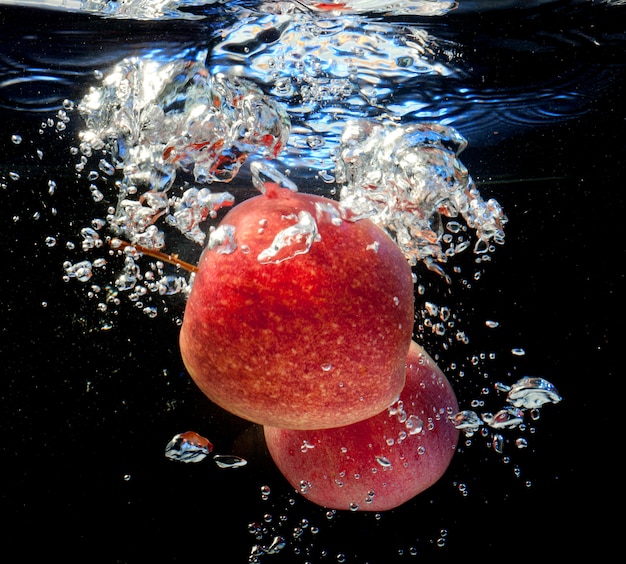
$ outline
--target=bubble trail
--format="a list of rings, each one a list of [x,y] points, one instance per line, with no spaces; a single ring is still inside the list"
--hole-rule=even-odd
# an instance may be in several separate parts
[[[469,247],[470,243],[457,224],[457,218],[462,218],[475,235],[474,253],[481,256],[494,248],[492,243],[504,244],[504,226],[508,219],[495,199],[484,200],[465,167],[457,158],[468,142],[453,128],[438,124],[410,124],[402,126],[359,119],[348,123],[344,130],[336,159],[337,182],[342,185],[340,196],[342,213],[345,219],[354,220],[367,217],[385,229],[401,248],[412,266],[422,261],[430,269],[445,275],[440,265]],[[447,219],[453,220],[449,230],[457,236],[444,236]]]

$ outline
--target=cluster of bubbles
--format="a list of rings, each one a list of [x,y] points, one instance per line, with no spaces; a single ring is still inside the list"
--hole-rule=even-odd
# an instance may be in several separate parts
[[[120,292],[141,305],[143,298],[152,296],[189,295],[195,266],[162,251],[177,233],[201,247],[205,244],[208,230],[207,222],[216,218],[219,210],[234,205],[235,197],[226,190],[214,191],[207,186],[217,182],[223,185],[231,181],[252,153],[270,159],[276,156],[288,141],[289,119],[283,108],[266,96],[252,82],[224,74],[210,75],[202,62],[204,55],[194,59],[184,58],[163,62],[134,58],[122,60],[106,75],[98,74],[99,85],[92,87],[76,107],[86,126],[78,135],[76,173],[86,178],[93,201],[109,204],[102,216],[80,230],[83,252],[100,251],[100,257],[64,263],[65,278],[94,283],[92,277],[103,270],[112,255],[121,257],[122,264],[98,308],[104,311],[111,302],[118,304]],[[139,259],[146,255],[155,259],[144,269]],[[145,306],[143,310],[151,316],[158,312],[154,306]],[[100,285],[94,284],[95,294],[100,294]],[[178,268],[172,272],[167,269],[172,264]]]
[[[290,143],[291,123],[286,107],[248,80],[224,73],[210,74],[203,52],[163,61],[146,58],[124,59],[106,74],[98,73],[98,85],[92,86],[76,107],[86,126],[78,135],[76,173],[87,179],[93,202],[109,204],[102,215],[80,230],[83,252],[99,251],[99,257],[64,263],[65,278],[92,283],[92,293],[105,296],[97,305],[103,311],[123,293],[142,305],[149,316],[156,315],[156,307],[143,303],[152,296],[189,295],[195,266],[163,250],[181,235],[199,246],[219,244],[224,233],[211,224],[221,210],[235,204],[235,195],[220,188],[233,180],[251,156],[258,158],[248,163],[254,186],[261,191],[267,179],[297,191],[297,185],[272,163]],[[334,159],[342,218],[354,221],[367,216],[380,225],[394,238],[413,266],[419,262],[447,276],[439,264],[470,246],[470,232],[476,232],[474,250],[484,261],[496,243],[503,243],[506,218],[496,200],[483,200],[457,156],[467,143],[454,129],[436,124],[401,125],[362,120],[347,123]],[[115,279],[101,295],[101,284],[93,284],[94,274],[102,272],[113,254],[122,260]],[[281,241],[262,260],[275,263],[283,259]],[[314,218],[298,218],[296,227],[307,222],[307,232],[315,235]],[[147,255],[155,259],[143,270],[140,258]],[[68,119],[65,111],[57,122],[64,125]],[[167,270],[172,264],[179,268],[172,273]]]
[[[488,427],[491,431],[491,445],[496,452],[502,454],[505,440],[501,430],[524,429],[526,425],[526,412],[532,421],[537,420],[540,415],[539,411],[542,406],[549,403],[558,404],[562,399],[554,385],[545,379],[538,377],[524,376],[511,386],[497,381],[494,386],[497,391],[506,393],[505,406],[495,413],[487,412],[478,413],[473,410],[462,410],[451,418],[456,428],[461,430],[468,439],[479,431],[485,437],[490,435]],[[522,436],[515,440],[517,448],[525,448],[528,444]]]
[[[507,219],[499,203],[493,198],[485,201],[474,184],[466,168],[457,158],[468,142],[453,128],[438,124],[385,125],[361,119],[348,124],[344,130],[337,158],[337,181],[342,184],[341,208],[355,219],[367,217],[381,226],[392,236],[412,265],[422,262],[432,269],[443,272],[439,264],[462,252],[472,244],[465,225],[475,232],[474,254],[482,255],[495,249],[493,243],[500,244],[504,243],[504,226]]]

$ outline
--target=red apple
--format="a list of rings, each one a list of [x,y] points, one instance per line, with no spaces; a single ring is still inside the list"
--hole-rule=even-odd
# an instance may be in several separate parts
[[[293,487],[314,503],[328,508],[373,511],[383,511],[399,506],[435,483],[446,471],[456,449],[459,433],[448,417],[458,412],[457,400],[449,381],[424,350],[417,343],[412,342],[407,359],[406,385],[400,396],[400,400],[374,417],[358,423],[333,429],[317,430],[289,430],[272,427],[264,427],[266,442],[271,456],[280,470]]]
[[[180,337],[181,356],[195,383],[214,402],[237,416],[265,425],[296,429],[327,428],[363,420],[386,408],[397,399],[405,381],[405,362],[414,324],[414,290],[409,263],[391,238],[368,219],[353,222],[342,219],[336,201],[268,184],[265,194],[246,200],[229,211],[213,234],[202,256],[185,311]]]

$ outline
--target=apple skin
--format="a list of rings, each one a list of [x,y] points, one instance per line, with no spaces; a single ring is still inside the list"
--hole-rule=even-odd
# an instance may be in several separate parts
[[[384,511],[400,506],[438,481],[448,468],[456,449],[459,433],[448,417],[458,412],[457,399],[449,381],[427,353],[413,340],[407,359],[406,385],[400,396],[404,413],[391,413],[397,403],[376,416],[358,423],[333,429],[306,431],[264,427],[264,433],[269,453],[279,469],[293,487],[314,503],[330,509],[369,511]],[[414,433],[421,427],[414,416],[422,422],[421,431]]]
[[[268,183],[265,194],[248,199],[231,209],[219,224],[235,230],[229,250],[219,245],[205,249],[187,302],[180,334],[180,352],[190,375],[207,397],[229,412],[259,424],[295,429],[327,428],[363,420],[384,409],[397,399],[405,381],[405,363],[414,325],[414,287],[409,264],[400,249],[384,231],[367,219],[353,222],[341,219],[336,201],[320,196],[298,193]],[[259,260],[259,255],[265,257],[277,234],[292,227],[299,217],[314,217],[319,237],[308,250],[276,263]]]

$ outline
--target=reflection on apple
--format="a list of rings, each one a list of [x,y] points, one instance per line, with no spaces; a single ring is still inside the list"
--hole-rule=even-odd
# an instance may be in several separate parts
[[[406,384],[397,402],[373,417],[361,422],[332,429],[314,430],[294,430],[266,426],[264,430],[267,445],[272,458],[289,483],[311,501],[326,508],[349,510],[381,511],[394,508],[406,502],[438,481],[447,469],[455,452],[459,434],[449,417],[458,412],[458,403],[449,381],[426,352],[413,340],[407,358]]]

